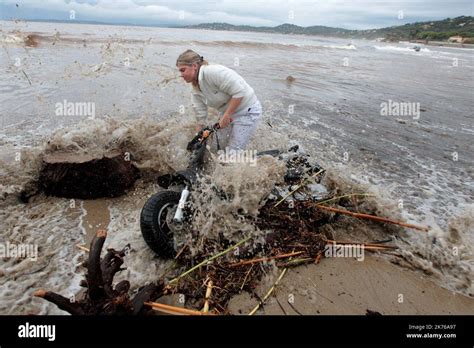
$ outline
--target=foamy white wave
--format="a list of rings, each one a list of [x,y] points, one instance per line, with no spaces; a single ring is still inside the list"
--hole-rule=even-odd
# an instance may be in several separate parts
[[[352,44],[347,44],[349,45],[328,45],[322,46],[326,48],[338,49],[355,50],[358,48],[356,46]]]
[[[192,204],[195,210],[193,217],[193,228],[207,237],[218,238],[219,234],[223,234],[226,239],[238,242],[245,236],[252,235],[253,241],[260,240],[263,236],[253,223],[245,219],[243,215],[250,217],[256,217],[264,201],[276,184],[282,182],[286,169],[285,163],[270,156],[263,156],[257,159],[255,167],[249,163],[229,164],[224,165],[216,164],[209,175],[203,175],[200,185],[200,194],[192,197]],[[215,187],[228,195],[231,199],[222,199],[219,193],[215,192]],[[189,246],[192,251],[194,246]],[[235,214],[238,210],[241,214]]]
[[[467,133],[472,134],[474,135],[474,129],[464,128],[465,127],[461,128],[461,130]]]
[[[409,239],[398,243],[400,247],[400,252],[406,260],[418,269],[420,269],[429,274],[435,275],[439,284],[447,289],[470,296],[474,296],[474,211],[474,204],[465,205],[463,211],[450,219],[449,224],[447,229],[443,229],[438,226],[433,216],[432,216],[425,221],[430,224],[431,230],[427,233],[419,233],[413,232]]]
[[[9,34],[5,35],[2,35],[1,39],[0,37],[1,42],[8,44],[22,44],[24,43],[24,39],[21,34]]]
[[[52,135],[46,146],[46,152],[65,152],[77,154],[101,155],[105,152],[118,149],[131,154],[133,162],[141,169],[149,169],[157,171],[169,171],[169,167],[180,168],[186,165],[185,161],[186,145],[192,134],[192,127],[190,119],[188,125],[182,123],[187,121],[184,116],[179,119],[173,119],[160,123],[144,118],[137,120],[121,121],[108,117],[101,119],[87,119],[72,127],[56,130]]]
[[[376,48],[374,49],[388,51],[404,52],[408,52],[419,53],[419,52],[416,52],[413,48],[409,47],[391,46],[376,46],[378,45],[372,47]],[[421,48],[420,51],[421,52],[431,52],[431,50],[427,48]]]
[[[456,47],[446,46],[442,46],[443,50],[445,49],[448,50],[458,50],[463,52],[461,53],[467,53],[471,54],[474,52],[472,51],[473,49],[471,44],[469,47]]]
[[[118,273],[114,279],[114,283],[123,280],[129,280],[132,292],[136,290],[147,283],[155,282],[162,277],[172,278],[176,271],[170,268],[173,262],[172,260],[164,260],[156,257],[154,253],[146,244],[142,236],[140,228],[140,212],[147,199],[158,190],[157,185],[142,185],[123,198],[111,200],[109,204],[110,217],[110,221],[107,231],[109,232],[103,249],[112,248],[120,250],[130,243],[130,253],[124,257],[124,266],[127,269]]]
[[[0,215],[0,233],[2,243],[19,244],[37,246],[37,259],[12,257],[1,259],[0,270],[0,314],[66,314],[54,305],[42,299],[33,297],[33,292],[41,288],[60,293],[67,297],[77,294],[80,289],[79,284],[81,277],[78,270],[82,257],[75,245],[83,242],[83,236],[78,225],[79,209],[70,208],[69,200],[53,198],[37,197],[39,198],[28,204],[18,204],[2,208]]]
[[[403,234],[397,233],[391,236],[399,247],[400,254],[413,268],[433,276],[433,280],[441,286],[450,290],[470,296],[474,296],[474,203],[463,203],[457,208],[448,205],[449,211],[451,217],[445,226],[441,227],[438,222],[436,214],[431,211],[431,207],[434,203],[430,200],[424,205],[417,205],[417,214],[399,205],[400,192],[402,188],[397,184],[387,185],[382,183],[375,185],[369,183],[369,177],[363,173],[357,174],[357,169],[341,165],[339,169],[331,169],[327,171],[326,184],[332,186],[331,181],[342,191],[362,192],[373,195],[364,198],[364,205],[368,208],[376,211],[377,215],[422,226],[430,226],[430,232],[423,232],[406,228]],[[364,223],[360,223],[356,220],[351,220],[347,223],[354,227],[354,232],[359,230],[358,235],[363,235],[363,240],[374,240],[390,236],[386,227],[374,227],[367,229]],[[346,238],[357,238],[357,234],[347,232]]]

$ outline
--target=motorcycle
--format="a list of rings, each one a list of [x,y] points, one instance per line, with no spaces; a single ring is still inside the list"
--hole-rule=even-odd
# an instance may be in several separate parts
[[[211,135],[219,129],[218,123],[211,127],[204,127],[188,144],[187,149],[190,153],[189,165],[186,169],[158,177],[158,185],[165,190],[156,193],[147,200],[141,211],[140,218],[140,225],[142,236],[149,247],[159,256],[165,258],[174,258],[186,241],[186,235],[190,230],[192,211],[188,202],[191,192],[195,191],[195,186],[198,180],[198,174],[203,170],[205,163],[204,159],[207,143]],[[301,180],[304,175],[312,174],[320,170],[321,166],[309,164],[308,156],[298,152],[299,146],[295,145],[285,153],[280,150],[270,150],[257,153],[257,157],[265,155],[270,155],[287,161],[287,170],[284,181],[289,184],[293,184]],[[283,196],[282,192],[276,189],[271,192],[277,198]],[[226,197],[225,193],[219,193]]]

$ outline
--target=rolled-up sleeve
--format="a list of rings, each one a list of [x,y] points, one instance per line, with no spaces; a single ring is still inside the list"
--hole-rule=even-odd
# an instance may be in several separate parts
[[[231,69],[225,67],[218,69],[210,70],[210,76],[208,76],[212,81],[215,86],[220,90],[229,95],[233,98],[240,98],[245,96],[248,92],[249,86],[241,76],[237,73]]]
[[[195,115],[197,120],[199,124],[204,124],[207,120],[208,112],[208,108],[203,99],[204,97],[200,94],[196,93],[192,93],[192,106],[195,112]]]

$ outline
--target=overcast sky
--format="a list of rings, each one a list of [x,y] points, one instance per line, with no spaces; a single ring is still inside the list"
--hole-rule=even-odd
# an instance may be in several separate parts
[[[386,0],[224,0],[60,0],[30,0],[20,1],[0,0],[0,19],[45,19],[70,20],[70,10],[74,11],[75,19],[113,23],[123,23],[165,25],[183,25],[216,22],[225,22],[237,25],[272,26],[288,23],[304,26],[321,25],[351,29],[363,29],[378,28],[415,22],[457,17],[463,15],[472,16],[474,11],[474,0],[414,0],[408,1]]]

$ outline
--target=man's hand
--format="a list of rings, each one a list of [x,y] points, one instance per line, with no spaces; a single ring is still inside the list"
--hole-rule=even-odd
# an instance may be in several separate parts
[[[219,121],[219,125],[221,129],[226,127],[234,120],[231,117],[226,114],[224,114],[224,115]]]
[[[244,97],[239,97],[237,98],[231,98],[231,99],[225,112],[223,116],[219,122],[220,126],[220,128],[224,128],[228,126],[233,120],[231,117],[240,104],[243,98]]]

